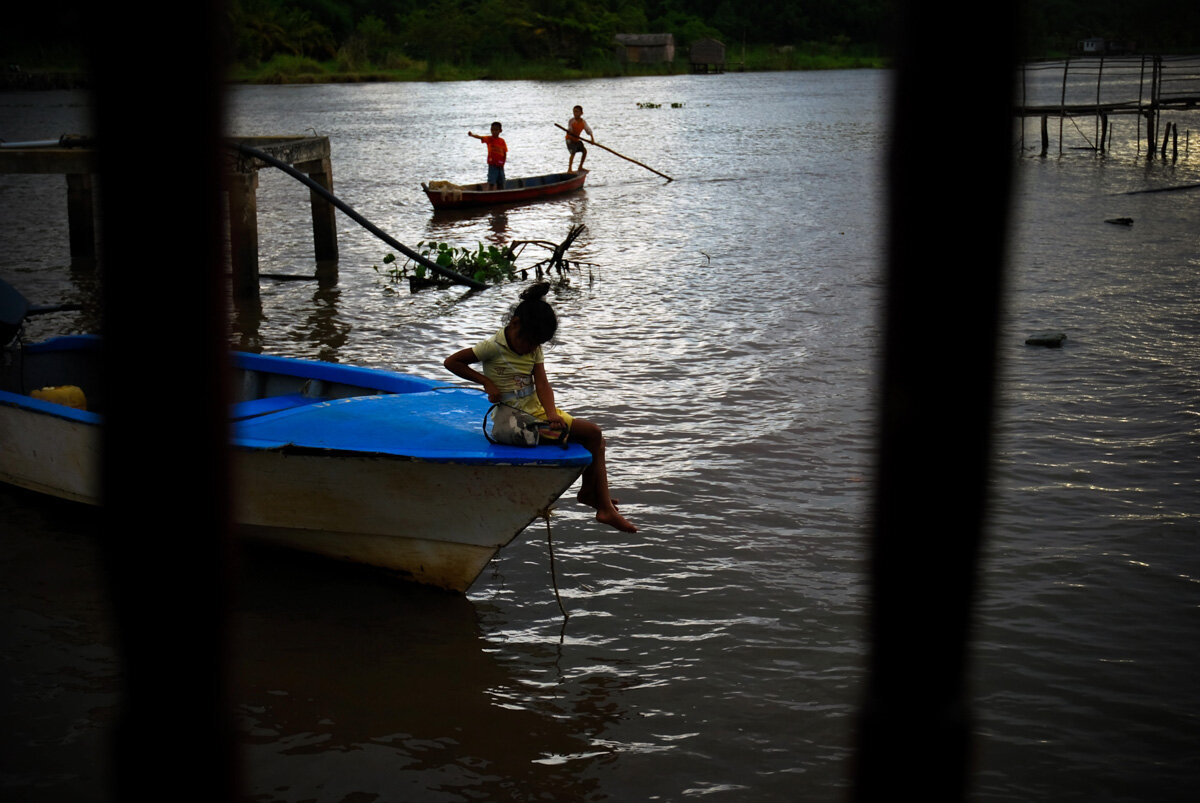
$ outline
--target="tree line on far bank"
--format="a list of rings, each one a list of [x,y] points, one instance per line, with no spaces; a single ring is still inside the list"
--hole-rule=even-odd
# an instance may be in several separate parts
[[[672,33],[681,58],[692,41],[713,37],[733,48],[771,44],[787,47],[815,41],[843,49],[875,48],[889,25],[891,0],[858,0],[806,3],[793,0],[764,0],[751,4],[731,0],[413,0],[230,0],[230,49],[234,62],[247,67],[279,57],[307,58],[320,62],[336,61],[344,68],[404,69],[416,61],[431,65],[479,65],[525,63],[551,63],[582,70],[613,60],[615,35],[633,33]]]
[[[946,30],[946,57],[987,57],[988,31],[972,29],[967,15],[951,20],[920,3],[903,4],[895,0],[602,0],[225,0],[225,46],[234,69],[249,75],[274,62],[300,62],[339,72],[452,73],[455,68],[476,67],[475,75],[517,74],[521,65],[541,65],[588,74],[604,73],[615,63],[614,36],[624,33],[672,33],[678,60],[686,60],[690,43],[709,36],[726,43],[729,62],[740,61],[744,54],[771,54],[771,61],[748,62],[746,67],[791,69],[823,65],[791,57],[795,52],[833,56],[828,66],[856,66],[847,62],[861,57],[865,67],[889,54],[900,7],[930,19],[917,22]],[[1082,38],[1097,37],[1131,43],[1138,53],[1200,52],[1200,4],[1194,0],[1159,0],[1151,14],[1124,0],[1043,0],[1024,4],[1023,51],[1027,58],[1068,56]],[[0,46],[9,64],[55,69],[80,67],[78,55],[63,43],[63,11],[56,5],[21,4],[0,27]]]
[[[554,62],[579,68],[613,58],[613,36],[623,33],[672,33],[681,56],[693,40],[710,37],[723,41],[732,52],[744,47],[796,48],[816,45],[873,54],[887,54],[899,4],[891,0],[691,0],[228,0],[232,57],[244,65],[261,64],[280,54],[385,67],[416,60],[434,64],[486,64],[500,62]],[[1094,37],[1133,42],[1140,52],[1179,52],[1200,46],[1200,4],[1192,0],[1161,0],[1151,15],[1124,0],[1042,0],[1025,4],[1023,49],[1029,57],[1066,55],[1083,39]],[[955,21],[930,13],[929,24],[946,29],[946,53],[986,54],[987,31],[971,29],[967,14]],[[928,13],[916,2],[913,13]]]

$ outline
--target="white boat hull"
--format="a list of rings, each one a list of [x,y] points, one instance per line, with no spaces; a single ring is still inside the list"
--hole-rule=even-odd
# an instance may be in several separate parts
[[[235,452],[235,520],[249,537],[330,557],[380,567],[417,582],[465,592],[499,549],[507,545],[574,482],[580,470],[572,467],[523,467],[516,476],[513,467],[500,465],[436,464],[404,459],[287,454],[279,452]]]
[[[591,457],[580,446],[523,448],[491,445],[479,428],[488,403],[481,394],[445,388],[431,381],[367,369],[242,354],[239,364],[244,385],[254,383],[264,392],[232,405],[231,486],[236,533],[304,551],[384,569],[410,580],[455,591],[466,591],[498,550],[508,544],[557,499],[583,471]],[[30,348],[0,376],[0,481],[74,502],[102,504],[103,417],[27,395],[23,388],[71,384],[62,380],[83,377],[89,405],[103,391],[94,369],[95,339],[77,336]],[[331,396],[307,397],[301,392],[319,383]]]
[[[65,499],[90,504],[99,504],[100,437],[98,428],[91,424],[50,415],[37,415],[16,407],[0,405],[0,480],[27,489]]]
[[[257,540],[387,570],[412,581],[460,592],[466,591],[491,559],[537,517],[529,512],[545,510],[574,482],[580,469],[554,466],[522,467],[518,481],[509,465],[435,463],[393,458],[234,450],[233,459],[234,520],[239,533]],[[97,505],[101,502],[100,476],[101,432],[97,426],[0,405],[0,481],[75,502]]]

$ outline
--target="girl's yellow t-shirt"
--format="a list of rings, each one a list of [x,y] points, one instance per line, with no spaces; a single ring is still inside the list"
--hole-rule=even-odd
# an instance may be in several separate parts
[[[520,398],[506,400],[507,404],[544,420],[546,415],[534,387],[533,371],[535,366],[544,362],[543,350],[540,346],[529,354],[517,354],[508,346],[503,327],[496,334],[473,347],[474,355],[482,361],[483,372],[497,387],[504,394],[519,392],[528,387],[532,391]],[[571,415],[557,408],[558,413],[569,426],[572,420]]]

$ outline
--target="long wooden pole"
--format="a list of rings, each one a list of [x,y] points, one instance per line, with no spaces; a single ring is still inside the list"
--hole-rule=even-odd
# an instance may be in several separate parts
[[[670,181],[673,181],[672,177],[662,173],[640,162],[615,151],[590,139],[579,137],[580,141],[600,148],[640,166]],[[570,133],[565,127],[555,122],[555,126],[568,133]]]

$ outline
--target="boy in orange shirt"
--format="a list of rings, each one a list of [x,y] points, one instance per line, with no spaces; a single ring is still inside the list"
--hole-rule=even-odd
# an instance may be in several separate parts
[[[583,108],[577,104],[573,109],[573,117],[568,120],[566,140],[566,145],[570,156],[569,161],[568,172],[573,172],[573,165],[576,153],[580,154],[579,170],[583,171],[587,153],[580,135],[585,131],[594,141],[594,136],[590,127],[583,118]]]
[[[491,136],[476,135],[469,131],[468,135],[485,143],[488,149],[487,163],[488,167],[488,189],[504,189],[505,182],[504,165],[506,161],[507,147],[505,142],[500,136],[502,129],[500,122],[493,122],[491,126]]]

